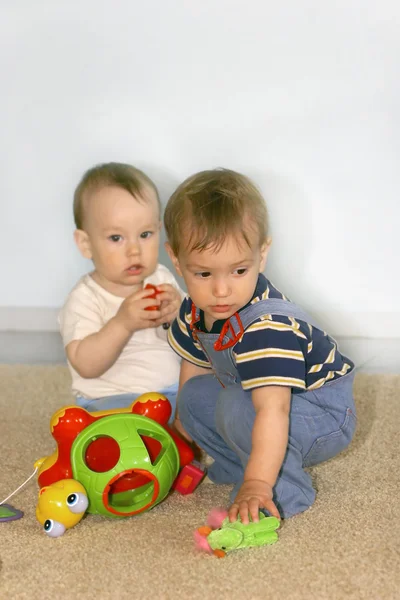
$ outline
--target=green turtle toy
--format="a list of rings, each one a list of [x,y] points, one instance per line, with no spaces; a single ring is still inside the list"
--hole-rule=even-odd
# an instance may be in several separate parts
[[[278,535],[276,531],[280,525],[280,521],[275,517],[266,517],[261,511],[259,514],[259,522],[253,522],[250,517],[250,521],[246,526],[241,522],[240,515],[235,522],[230,522],[225,510],[215,509],[209,513],[207,521],[208,525],[198,528],[195,533],[195,540],[197,548],[215,555],[220,558],[224,557],[227,553],[233,550],[272,544],[278,541]]]

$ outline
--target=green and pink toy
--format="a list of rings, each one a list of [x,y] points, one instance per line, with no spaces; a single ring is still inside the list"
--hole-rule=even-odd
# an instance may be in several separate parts
[[[255,522],[251,521],[245,525],[241,522],[240,515],[235,522],[230,522],[227,511],[218,509],[214,509],[209,515],[207,521],[207,525],[197,529],[194,534],[196,546],[198,549],[209,553],[221,558],[231,551],[246,548],[273,544],[278,541],[278,535],[276,531],[280,525],[280,521],[275,517],[266,517],[261,511],[259,514],[259,521]]]

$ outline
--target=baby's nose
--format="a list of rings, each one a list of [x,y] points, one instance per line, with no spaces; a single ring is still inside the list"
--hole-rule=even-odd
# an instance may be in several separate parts
[[[213,291],[215,296],[218,297],[225,297],[229,295],[230,291],[229,285],[227,281],[224,279],[218,279],[214,281]]]
[[[139,244],[136,243],[132,243],[128,245],[127,250],[127,254],[130,256],[136,255],[140,254],[140,248]]]

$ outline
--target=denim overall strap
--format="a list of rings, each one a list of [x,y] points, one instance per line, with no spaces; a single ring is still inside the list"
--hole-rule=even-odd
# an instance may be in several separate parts
[[[305,322],[322,331],[324,330],[317,324],[313,318],[309,315],[300,307],[294,303],[280,299],[265,299],[250,305],[240,312],[240,318],[245,329],[258,318],[264,315],[269,315],[291,317]]]
[[[234,338],[244,331],[256,320],[261,316],[271,314],[281,316],[292,317],[306,322],[319,329],[321,328],[299,307],[295,304],[284,300],[276,299],[266,299],[250,305],[241,311],[239,315],[240,322],[234,314],[230,319],[231,328],[224,337],[222,341],[226,344],[233,342]],[[215,375],[224,386],[231,385],[239,382],[240,380],[233,355],[234,343],[229,348],[222,350],[216,350],[215,345],[219,338],[219,334],[197,332],[198,341],[199,341],[212,366]]]

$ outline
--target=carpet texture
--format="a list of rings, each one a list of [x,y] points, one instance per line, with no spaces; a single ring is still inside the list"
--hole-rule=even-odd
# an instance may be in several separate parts
[[[400,457],[399,446],[400,376],[359,374],[356,379],[355,394],[358,413],[358,431],[350,448],[334,459],[311,470],[318,493],[314,506],[308,512],[284,522],[279,534],[279,542],[272,546],[238,551],[221,560],[195,551],[192,539],[194,529],[203,523],[211,507],[226,504],[230,487],[203,483],[190,497],[174,493],[153,510],[135,517],[117,521],[98,516],[89,516],[59,539],[47,538],[34,517],[38,485],[34,479],[9,502],[26,513],[21,520],[0,524],[0,600],[28,599],[95,598],[103,600],[151,598],[158,599],[210,599],[341,600],[400,600]],[[65,366],[0,366],[0,448],[3,465],[0,486],[0,501],[20,485],[33,471],[33,461],[54,451],[55,443],[49,432],[49,419],[55,410],[71,402],[68,371]]]

